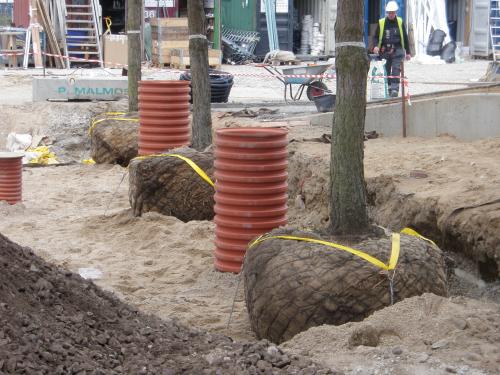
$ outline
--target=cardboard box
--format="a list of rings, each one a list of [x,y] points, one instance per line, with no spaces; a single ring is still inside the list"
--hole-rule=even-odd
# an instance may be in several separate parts
[[[104,67],[109,68],[122,68],[123,66],[128,64],[128,40],[127,35],[123,35],[105,34],[103,37]]]

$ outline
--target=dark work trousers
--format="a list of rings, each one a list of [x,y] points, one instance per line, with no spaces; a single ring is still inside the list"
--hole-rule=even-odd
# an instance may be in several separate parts
[[[382,54],[382,58],[386,60],[386,64],[385,65],[388,76],[400,76],[401,66],[401,62],[405,56],[405,50],[402,48],[396,48],[392,54],[386,51]],[[388,78],[388,82],[389,90],[392,91],[399,92],[400,78]]]

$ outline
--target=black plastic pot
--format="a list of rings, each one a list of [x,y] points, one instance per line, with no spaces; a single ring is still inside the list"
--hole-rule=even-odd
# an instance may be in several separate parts
[[[456,43],[452,41],[443,46],[441,50],[441,59],[446,61],[448,63],[452,63],[455,61],[455,57]]]
[[[326,95],[315,96],[313,99],[314,102],[319,113],[320,112],[330,112],[334,110],[335,106],[336,99],[336,95],[332,94],[324,94]]]
[[[432,56],[440,56],[443,43],[443,42],[446,36],[446,34],[443,30],[435,29],[430,35],[428,43],[426,50],[426,54]]]
[[[216,70],[212,69],[209,69],[210,80],[211,94],[211,103],[226,103],[228,99],[233,83],[233,77],[231,74]],[[191,81],[191,75],[188,70],[180,75],[180,80]],[[191,97],[190,103],[192,103],[192,99]]]

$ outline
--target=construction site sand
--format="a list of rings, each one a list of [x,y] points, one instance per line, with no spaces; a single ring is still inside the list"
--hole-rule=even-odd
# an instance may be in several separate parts
[[[12,206],[0,201],[0,232],[21,245],[30,247],[45,259],[75,272],[82,268],[92,268],[103,272],[96,284],[145,311],[163,317],[174,317],[191,326],[230,335],[235,338],[253,338],[245,308],[242,290],[236,275],[219,273],[213,269],[212,251],[215,225],[211,222],[182,222],[174,218],[152,213],[136,218],[129,212],[127,171],[119,166],[74,164],[65,166],[25,167],[23,174],[23,202]],[[288,349],[311,357],[348,374],[494,374],[500,372],[499,283],[486,284],[477,278],[477,271],[465,261],[455,277],[460,279],[454,291],[474,298],[443,299],[433,296],[413,298],[378,312],[366,322],[354,323],[339,327],[321,327],[307,331],[284,345]],[[446,136],[433,139],[407,138],[383,138],[367,141],[365,151],[366,177],[387,176],[397,183],[400,192],[445,202],[461,201],[465,204],[498,197],[500,148],[500,138],[467,143]],[[87,155],[86,130],[92,114],[125,107],[122,103],[51,103],[2,107],[2,114],[9,120],[2,131],[31,132],[52,136],[57,150],[70,150],[65,159],[80,160]],[[314,227],[324,225],[328,210],[324,192],[328,189],[325,166],[331,146],[319,142],[321,135],[330,132],[329,128],[312,127],[299,123],[290,125],[291,152],[290,175],[300,176],[309,169],[315,177],[299,186],[306,198],[305,210],[297,200],[298,185],[291,186],[290,222],[297,226]],[[376,327],[380,339],[377,347],[348,346],[352,332],[363,335],[369,323]],[[244,120],[215,116],[215,127],[234,125]],[[395,210],[378,213],[377,219],[390,224]],[[432,178],[426,179],[409,177],[412,170],[422,170]],[[308,209],[321,206],[315,214]],[[308,159],[301,163],[301,155],[307,155]]]
[[[153,213],[132,217],[128,200],[128,182],[126,168],[109,165],[77,165],[24,168],[23,202],[12,206],[0,202],[0,232],[19,244],[30,247],[44,258],[75,272],[82,268],[95,268],[103,275],[94,282],[147,312],[164,317],[175,317],[187,325],[244,339],[253,338],[244,304],[242,285],[238,285],[238,276],[214,271],[212,255],[215,224],[206,221],[184,223],[175,218]],[[414,319],[402,310],[396,314],[389,309],[380,312],[381,320],[390,322],[400,319],[400,326],[394,324],[392,337],[412,337],[410,341],[399,339],[384,341],[376,349],[340,348],[345,357],[331,354],[339,344],[328,340],[365,323],[356,323],[346,327],[311,330],[287,346],[297,351],[309,351],[311,356],[337,368],[341,366],[348,373],[365,374],[377,372],[355,372],[357,368],[372,369],[384,363],[398,373],[400,366],[410,366],[409,375],[421,369],[444,371],[447,366],[460,373],[494,373],[500,369],[499,357],[500,341],[499,333],[500,307],[494,303],[463,299],[461,303],[446,300],[438,303],[451,308],[442,314],[448,319],[475,319],[447,344],[452,349],[430,348],[434,343],[449,336],[451,328],[438,322],[430,326],[427,319]],[[403,176],[410,170],[423,169],[433,175],[433,165],[440,166],[438,193],[445,197],[471,191],[478,195],[490,187],[498,186],[500,175],[497,165],[500,140],[494,140],[466,143],[446,137],[432,140],[398,138],[370,140],[366,143],[365,156],[367,175],[380,174]],[[328,153],[329,145],[308,141],[296,146],[321,160]],[[308,217],[295,207],[292,196],[290,222],[307,224]],[[431,193],[418,178],[412,183],[406,180],[405,187],[410,191]],[[471,332],[469,326],[482,333],[476,337],[478,350],[467,348]],[[409,311],[419,311],[422,300],[403,301]],[[402,332],[402,328],[418,332],[424,342],[416,346],[413,335]],[[325,182],[317,181],[305,188],[327,189]],[[370,356],[377,365],[358,362],[362,356]],[[472,278],[470,288],[485,288],[479,280]],[[401,346],[404,355],[391,355],[393,346]],[[487,317],[482,319],[478,312],[487,311]],[[427,353],[429,360],[424,360],[420,353]],[[308,167],[312,170],[317,167],[313,161]],[[449,163],[448,168],[442,168],[443,163]],[[311,347],[311,342],[317,342],[317,346]],[[301,172],[290,170],[291,175]],[[314,349],[322,344],[324,349]]]

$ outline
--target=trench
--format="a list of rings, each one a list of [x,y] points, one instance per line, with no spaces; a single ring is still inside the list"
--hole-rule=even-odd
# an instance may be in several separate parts
[[[487,199],[475,204],[456,201],[451,203],[442,201],[439,196],[420,196],[412,192],[405,191],[401,186],[402,175],[380,175],[366,178],[369,214],[373,222],[394,231],[398,231],[405,227],[411,227],[424,236],[432,240],[452,258],[452,265],[464,265],[486,283],[498,283],[500,279],[500,234],[496,229],[500,224],[500,199]],[[329,221],[329,153],[312,155],[303,150],[305,145],[297,143],[291,149],[289,163],[290,224],[305,229],[311,228],[320,229],[327,228]]]

